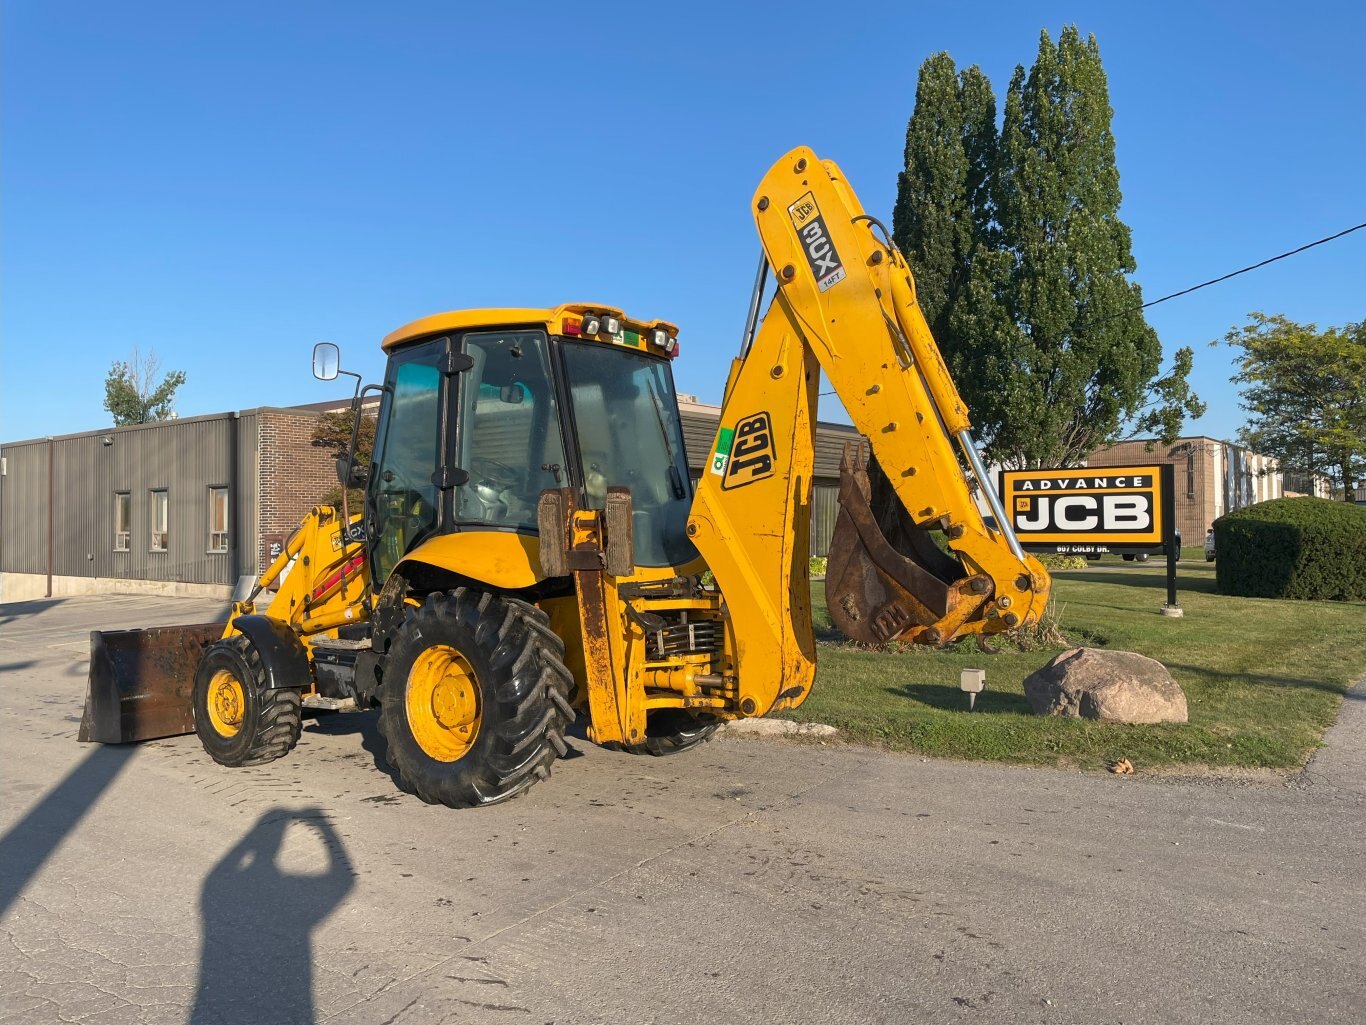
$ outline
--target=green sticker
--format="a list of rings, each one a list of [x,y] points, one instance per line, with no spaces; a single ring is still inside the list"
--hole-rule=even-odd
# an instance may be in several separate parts
[[[641,337],[639,333],[627,330],[623,334],[624,342],[629,345],[639,347]]]
[[[734,439],[734,430],[730,428],[722,428],[719,432],[716,448],[716,452],[711,465],[711,473],[718,475],[723,475],[727,466]]]

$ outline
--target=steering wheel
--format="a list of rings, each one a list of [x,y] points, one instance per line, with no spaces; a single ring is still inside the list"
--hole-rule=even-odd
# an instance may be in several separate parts
[[[471,460],[471,478],[476,484],[481,483],[496,485],[498,490],[514,489],[519,485],[520,475],[516,469],[490,458],[480,457]]]

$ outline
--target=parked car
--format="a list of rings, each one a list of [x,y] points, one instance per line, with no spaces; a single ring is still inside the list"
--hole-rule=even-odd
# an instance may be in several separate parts
[[[1208,528],[1204,544],[1204,554],[1206,563],[1215,561],[1215,534],[1212,526]]]

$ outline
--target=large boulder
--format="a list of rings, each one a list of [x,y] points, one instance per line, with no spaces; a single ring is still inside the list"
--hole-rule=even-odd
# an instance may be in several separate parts
[[[1082,717],[1111,722],[1136,723],[1184,723],[1188,721],[1187,701],[1183,691],[1160,662],[1137,653],[1075,647],[1064,652],[1024,680],[1025,693],[1035,714]]]

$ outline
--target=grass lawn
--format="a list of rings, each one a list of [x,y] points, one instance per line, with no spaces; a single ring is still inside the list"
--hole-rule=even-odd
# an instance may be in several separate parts
[[[1023,679],[1055,656],[1060,648],[981,654],[969,638],[948,651],[921,650],[896,654],[853,649],[832,629],[825,609],[823,583],[813,584],[819,651],[818,673],[812,696],[789,718],[835,724],[852,740],[937,756],[1093,768],[1125,756],[1140,770],[1174,766],[1298,768],[1305,762],[1334,718],[1348,684],[1366,674],[1366,603],[1301,602],[1224,597],[1214,593],[1214,567],[1190,549],[1178,567],[1179,596],[1186,617],[1172,620],[1158,614],[1165,597],[1165,562],[1127,563],[1112,555],[1083,569],[1054,572],[1054,593],[1063,631],[1075,645],[1135,651],[1164,662],[1188,697],[1190,721],[1187,725],[1131,726],[1032,715],[1023,694]],[[988,682],[973,714],[966,714],[966,696],[957,689],[960,669],[985,668]]]

